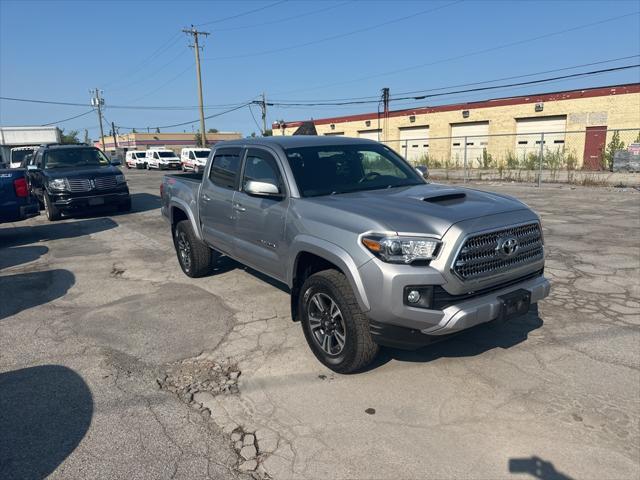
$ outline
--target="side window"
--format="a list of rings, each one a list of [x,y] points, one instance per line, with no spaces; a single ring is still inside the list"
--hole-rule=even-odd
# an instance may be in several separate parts
[[[159,156],[157,152],[154,152],[154,157],[155,159],[159,159]]]
[[[189,159],[194,160],[195,160],[194,152],[189,152]]]
[[[31,165],[35,165],[39,168],[42,169],[43,167],[43,163],[42,158],[43,160],[43,155],[41,151],[40,151],[35,155],[37,156],[33,157],[30,163]]]
[[[269,154],[263,151],[249,150],[245,163],[244,174],[242,183],[243,189],[248,181],[254,181],[270,183],[278,186],[281,192],[283,191],[280,173],[275,159]]]
[[[209,176],[210,180],[217,186],[229,189],[235,189],[236,182],[240,165],[240,150],[223,150],[215,153]]]

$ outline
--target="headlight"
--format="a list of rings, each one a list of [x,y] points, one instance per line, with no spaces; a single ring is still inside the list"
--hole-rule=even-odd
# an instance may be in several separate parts
[[[53,179],[48,182],[48,185],[50,189],[55,190],[62,191],[66,190],[67,186],[66,185],[66,180],[62,178],[58,179]]]
[[[389,237],[370,235],[362,237],[361,241],[364,246],[377,257],[386,262],[392,263],[409,264],[416,261],[428,261],[437,257],[441,243],[437,240],[428,238],[412,237],[401,237],[393,236]]]
[[[119,174],[115,176],[116,182],[116,183],[121,184],[126,182],[125,177],[123,174]]]

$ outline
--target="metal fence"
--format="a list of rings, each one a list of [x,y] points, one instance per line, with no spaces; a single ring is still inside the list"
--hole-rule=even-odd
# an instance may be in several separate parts
[[[615,151],[626,150],[632,144],[640,144],[640,127],[629,129],[608,129],[601,127],[588,127],[586,130],[482,135],[455,137],[420,138],[382,141],[415,165],[426,165],[436,178],[458,179],[466,182],[472,179],[494,179],[541,183],[545,181],[571,183],[584,178],[597,179],[604,172],[612,172]]]

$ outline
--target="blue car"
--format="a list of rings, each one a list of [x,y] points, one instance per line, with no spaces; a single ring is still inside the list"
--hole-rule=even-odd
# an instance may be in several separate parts
[[[16,222],[39,215],[39,204],[37,200],[31,193],[26,172],[24,169],[0,169],[0,223]]]

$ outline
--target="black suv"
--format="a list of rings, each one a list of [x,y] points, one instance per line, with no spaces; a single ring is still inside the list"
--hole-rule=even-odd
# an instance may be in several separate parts
[[[49,220],[58,220],[62,213],[85,210],[95,206],[115,206],[121,211],[129,211],[131,207],[131,200],[128,187],[124,176],[117,166],[120,162],[110,162],[101,150],[87,145],[68,145],[50,144],[40,146],[29,160],[27,167],[31,188],[45,210]]]

